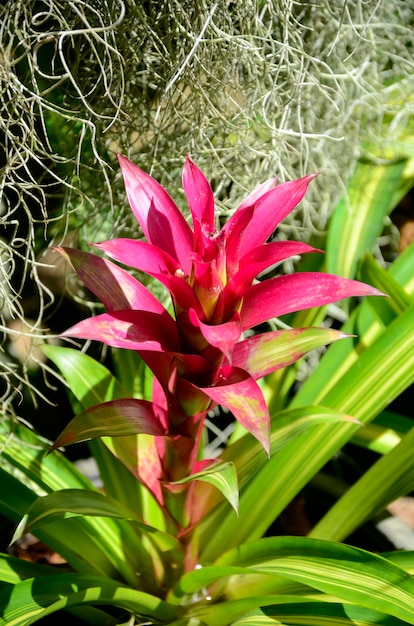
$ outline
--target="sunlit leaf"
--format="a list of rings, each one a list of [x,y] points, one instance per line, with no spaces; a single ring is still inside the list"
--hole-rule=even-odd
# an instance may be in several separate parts
[[[185,484],[197,480],[208,483],[216,487],[225,497],[237,513],[238,505],[238,491],[237,476],[234,465],[228,462],[224,463],[218,462],[201,471],[195,473],[183,479],[182,479],[171,484]]]
[[[285,367],[299,359],[309,351],[335,341],[348,337],[345,333],[327,328],[304,328],[288,330],[273,331],[253,336],[237,343],[234,348],[232,356],[232,362],[234,366],[247,370],[253,378],[259,379],[278,369]]]
[[[128,396],[128,389],[121,384],[110,372],[105,366],[98,362],[90,356],[78,350],[66,347],[47,345],[42,348],[47,357],[53,361],[58,367],[64,376],[71,390],[84,409],[88,408],[101,402],[105,402],[118,398],[124,398]]]
[[[329,228],[328,235],[326,260],[328,271],[350,278],[354,277],[358,261],[364,252],[371,250],[383,229],[385,216],[389,214],[406,192],[400,185],[407,159],[403,158],[389,163],[367,162],[359,161],[348,185],[345,196],[336,207]]]
[[[60,610],[78,606],[104,605],[118,607],[146,619],[150,618],[158,622],[171,623],[181,612],[179,607],[175,607],[149,594],[136,590],[110,578],[73,574],[58,575],[41,577],[37,579],[29,579],[16,584],[12,590],[8,587],[0,589],[0,606],[4,607],[0,619],[0,626],[25,626]]]
[[[368,519],[380,512],[389,504],[401,496],[407,495],[414,490],[414,457],[413,453],[414,439],[414,429],[411,429],[394,449],[374,463],[352,487],[332,506],[328,512],[310,532],[312,537],[341,541],[350,535],[354,530]]]
[[[76,489],[67,489],[49,494],[34,501],[26,513],[15,532],[12,542],[14,542],[27,532],[35,532],[39,529],[60,520],[80,516],[106,517],[131,521],[144,533],[152,537],[159,547],[165,550],[178,549],[178,542],[175,538],[148,525],[138,518],[132,509],[127,508],[116,500],[98,492]]]
[[[377,555],[342,544],[299,537],[278,537],[264,539],[242,545],[218,558],[215,564],[220,567],[242,567],[279,576],[285,576],[347,601],[405,620],[410,624],[414,624],[414,578],[392,563]],[[189,589],[199,585],[198,576],[205,580],[210,572],[200,570],[183,578],[190,583]],[[213,572],[215,567],[203,569]]]

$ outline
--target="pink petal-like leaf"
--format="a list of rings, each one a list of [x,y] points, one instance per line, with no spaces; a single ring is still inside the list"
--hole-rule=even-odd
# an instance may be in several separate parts
[[[166,252],[157,246],[147,242],[125,238],[118,238],[93,245],[117,261],[151,275],[164,274],[173,274],[180,269],[179,263]]]
[[[91,407],[76,416],[71,421],[62,432],[51,447],[50,452],[60,447],[105,436],[114,437],[142,434],[164,436],[168,434],[154,410],[152,403],[144,400],[130,399],[121,399],[107,402]],[[157,407],[158,414],[163,410]]]
[[[255,203],[253,216],[244,230],[240,247],[240,256],[243,256],[253,249],[261,245],[267,240],[277,227],[280,222],[295,208],[302,199],[310,182],[316,175],[308,175],[298,180],[290,181],[281,184],[267,192]],[[230,232],[238,220],[242,218],[242,214],[247,208],[238,209],[226,225],[230,237]]]
[[[277,186],[278,181],[277,177],[272,177],[254,189],[243,201],[238,208],[237,210],[252,206],[266,193]]]
[[[259,386],[248,373],[238,368],[229,366],[221,368],[221,374],[219,379],[215,386],[202,388],[200,389],[216,403],[228,408],[243,427],[247,429],[261,444],[268,455],[269,453],[270,437],[270,418],[265,400]]]
[[[173,276],[153,275],[165,285],[172,295],[175,305],[175,312],[177,317],[181,310],[187,310],[190,308],[194,308],[199,316],[203,317],[204,313],[203,309],[194,291],[184,279],[178,276]]]
[[[273,318],[292,312],[324,305],[349,297],[358,296],[383,296],[383,293],[367,284],[333,275],[322,273],[308,272],[276,277],[251,286],[246,291],[241,311],[241,316],[243,331]]]
[[[188,156],[183,171],[182,181],[184,189],[191,212],[193,221],[194,231],[200,231],[200,226],[204,226],[205,234],[214,232],[214,208],[215,206],[213,193],[209,183],[204,175],[191,159]]]
[[[70,263],[88,289],[98,297],[108,311],[124,309],[140,309],[161,314],[164,310],[163,306],[150,291],[126,271],[107,260],[83,251],[62,247],[57,249]]]
[[[242,334],[240,319],[239,315],[235,313],[232,320],[222,324],[210,325],[201,322],[197,316],[195,310],[189,310],[189,317],[195,326],[199,328],[203,336],[209,344],[217,348],[230,360],[233,349]]]
[[[307,253],[318,252],[323,252],[305,243],[292,241],[274,241],[255,248],[242,257],[240,261],[240,267],[242,272],[251,268],[253,278],[266,269],[273,265],[281,262],[293,256],[300,255]],[[237,280],[237,274],[234,278]]]
[[[228,282],[221,294],[212,320],[219,319],[226,316],[226,311],[230,311],[235,309],[256,276],[271,266],[295,255],[320,251],[304,243],[287,241],[282,241],[278,242],[272,242],[256,248],[242,258],[240,262],[240,269]]]
[[[177,206],[165,189],[156,181],[124,156],[118,154],[118,158],[124,178],[126,192],[131,207],[148,241],[154,243],[168,252],[173,258],[177,259],[185,272],[189,274],[190,268],[189,259],[193,245],[193,236],[190,228]]]
[[[158,280],[167,287],[173,297],[179,308],[183,309],[194,308],[202,316],[203,310],[193,290],[187,282],[185,276],[182,276],[182,270],[178,263],[167,253],[155,246],[146,242],[138,241],[127,239],[114,239],[95,245],[113,259],[130,266],[136,268],[149,274]]]
[[[174,321],[166,311],[161,314],[151,312],[126,310],[128,311],[116,311],[95,316],[82,321],[65,331],[62,336],[93,340],[99,341],[111,346],[136,350],[161,351],[175,351],[177,342],[177,331]]]
[[[349,336],[342,332],[326,328],[314,328],[308,328],[274,331],[253,336],[237,343],[233,351],[232,364],[237,367],[245,370],[255,379],[261,378],[296,361],[309,351]]]
[[[254,206],[249,206],[242,210],[239,209],[222,228],[221,235],[224,239],[226,243],[226,259],[227,281],[229,281],[236,273],[240,267],[240,248],[242,240],[242,236],[249,223],[252,218],[254,210]]]

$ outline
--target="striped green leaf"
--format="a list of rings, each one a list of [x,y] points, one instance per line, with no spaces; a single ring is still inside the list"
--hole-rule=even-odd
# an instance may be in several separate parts
[[[236,512],[238,511],[238,486],[237,475],[234,464],[230,462],[219,462],[209,466],[205,469],[178,481],[171,483],[173,485],[186,484],[196,480],[210,484],[220,491]]]
[[[312,530],[310,536],[320,538],[341,541],[351,534],[358,526],[377,513],[381,511],[391,502],[399,497],[407,494],[414,490],[414,457],[413,453],[414,441],[414,430],[413,428],[389,454],[382,457],[368,470],[363,475],[328,512]]]
[[[355,170],[348,184],[346,195],[339,203],[334,212],[329,228],[327,244],[326,264],[328,272],[351,278],[355,276],[358,262],[364,252],[372,249],[377,238],[382,232],[385,218],[408,191],[409,186],[404,178],[404,169],[410,170],[410,160],[404,157],[397,160],[382,164],[375,162],[357,162]]]
[[[264,539],[243,545],[226,553],[216,560],[215,566],[220,568],[231,567],[243,567],[271,575],[287,577],[343,600],[404,620],[410,624],[414,624],[414,577],[383,557],[352,547],[337,543],[298,537],[278,537]],[[209,574],[201,570],[188,575],[188,579],[194,586],[197,576],[206,578]],[[232,580],[229,584],[238,584]]]
[[[347,625],[370,626],[403,626],[407,623],[395,617],[385,615],[375,610],[369,609],[349,603],[307,602],[294,602],[291,604],[283,604],[264,608],[264,614],[269,619],[270,617],[278,621],[272,623],[280,623],[297,626],[299,624],[309,626],[345,626]],[[248,626],[250,622],[242,620],[237,622],[237,626]],[[253,621],[250,626],[255,626]],[[261,622],[257,622],[258,626]]]
[[[81,405],[84,410],[97,404],[115,399],[125,398],[130,396],[129,391],[110,373],[108,369],[88,355],[74,349],[60,346],[51,346],[49,345],[42,348],[47,357],[57,365],[62,373],[71,391]]]
[[[93,516],[119,519],[131,521],[142,532],[152,539],[162,551],[179,550],[179,542],[175,538],[149,526],[140,520],[132,510],[127,509],[115,500],[101,493],[77,489],[67,489],[58,491],[37,499],[29,508],[16,530],[13,541],[17,540],[26,532],[35,532],[39,529],[60,520],[80,516]]]
[[[180,613],[180,609],[166,603],[152,595],[144,593],[128,587],[112,579],[95,576],[86,576],[75,574],[63,574],[58,576],[44,576],[33,579],[27,579],[15,585],[11,588],[7,587],[0,591],[0,605],[3,609],[0,618],[0,626],[27,626],[44,617],[60,610],[74,607],[106,605],[121,608],[140,618],[157,622],[171,623]]]

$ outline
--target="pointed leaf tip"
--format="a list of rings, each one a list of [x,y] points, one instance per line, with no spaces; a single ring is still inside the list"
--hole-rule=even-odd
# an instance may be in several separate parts
[[[238,516],[239,495],[237,473],[233,462],[223,462],[218,459],[212,462],[209,461],[207,467],[171,484],[175,485],[184,484],[194,481],[199,481],[209,483],[218,489],[228,501]]]
[[[270,455],[270,415],[261,389],[254,379],[245,371],[237,367],[225,366],[221,370],[219,379],[215,386],[199,388],[215,402],[224,406],[231,411],[239,423],[259,441],[269,458]]]
[[[214,214],[215,206],[214,196],[210,185],[203,173],[196,165],[188,155],[182,173],[182,182],[185,193],[192,217],[194,233],[194,244],[195,250],[201,251],[208,242],[204,241],[206,236],[214,231],[215,218]]]

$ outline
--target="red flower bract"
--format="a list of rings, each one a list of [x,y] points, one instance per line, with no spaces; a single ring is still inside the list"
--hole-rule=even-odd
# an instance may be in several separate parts
[[[279,224],[300,202],[314,176],[279,184],[273,178],[251,193],[220,230],[216,229],[213,194],[206,177],[188,157],[183,170],[183,185],[192,217],[192,229],[168,193],[152,178],[120,154],[119,160],[130,205],[147,240],[116,239],[95,245],[113,260],[145,272],[159,280],[170,291],[175,315],[170,315],[149,291],[113,262],[77,250],[61,249],[86,285],[105,305],[108,312],[83,321],[66,331],[65,336],[93,339],[115,347],[137,350],[154,374],[153,414],[140,399],[128,402],[115,401],[88,411],[87,423],[113,413],[119,428],[123,408],[128,407],[122,431],[155,434],[160,443],[151,450],[158,455],[159,481],[178,481],[198,469],[197,456],[201,430],[206,413],[217,404],[227,407],[238,421],[269,451],[270,417],[257,379],[300,358],[306,351],[343,337],[341,333],[327,329],[299,329],[266,333],[243,339],[243,332],[276,316],[329,303],[350,296],[381,295],[376,289],[359,282],[321,273],[298,273],[255,282],[259,273],[292,256],[317,251],[305,243],[267,241]],[[140,478],[163,504],[164,491],[155,480],[142,474]],[[70,437],[80,441],[82,435],[82,420],[71,425]],[[96,436],[120,434],[109,428],[103,420]],[[57,441],[65,444],[65,430]]]

